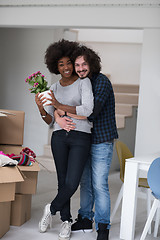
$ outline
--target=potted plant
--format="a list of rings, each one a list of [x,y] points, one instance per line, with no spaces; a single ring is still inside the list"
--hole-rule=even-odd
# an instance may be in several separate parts
[[[50,90],[49,91],[48,83],[45,79],[45,76],[41,74],[41,72],[39,71],[35,73],[34,73],[25,79],[25,82],[29,84],[30,86],[31,84],[31,88],[29,89],[31,93],[35,93],[35,94],[39,93],[40,96],[47,98],[51,98],[50,94],[49,96],[48,94]],[[43,104],[45,105],[49,103],[51,102],[49,101],[47,101],[47,102]]]

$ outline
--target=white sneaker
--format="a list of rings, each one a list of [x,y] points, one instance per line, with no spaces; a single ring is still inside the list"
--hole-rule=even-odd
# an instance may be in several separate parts
[[[71,222],[66,221],[62,223],[61,226],[60,232],[59,235],[59,240],[70,240],[71,230]]]
[[[44,209],[43,217],[42,218],[40,222],[39,223],[39,231],[42,233],[46,232],[47,228],[50,227],[51,229],[52,223],[52,218],[51,214],[50,207],[51,204],[47,204]]]

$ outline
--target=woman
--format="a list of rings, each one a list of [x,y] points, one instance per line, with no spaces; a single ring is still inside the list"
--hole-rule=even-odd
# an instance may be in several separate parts
[[[46,51],[45,60],[47,66],[50,72],[56,74],[61,74],[61,79],[50,87],[51,92],[50,94],[52,98],[47,111],[43,108],[44,98],[40,98],[37,93],[35,99],[41,115],[44,121],[48,124],[53,124],[53,132],[51,140],[51,147],[56,167],[58,182],[58,192],[51,204],[47,204],[45,207],[43,216],[39,224],[39,228],[40,232],[45,232],[50,224],[51,226],[52,215],[55,215],[57,211],[60,211],[61,220],[63,221],[59,236],[60,240],[66,239],[69,240],[71,232],[71,225],[72,219],[70,211],[70,199],[77,189],[79,184],[84,167],[89,155],[91,143],[91,123],[86,119],[82,120],[74,119],[75,125],[71,131],[63,130],[54,120],[54,113],[56,109],[58,109],[71,113],[87,117],[92,113],[93,107],[93,97],[91,84],[88,78],[82,80],[78,78],[74,71],[71,59],[72,52],[78,47],[78,43],[62,40],[49,46]],[[70,120],[68,118],[68,125]]]

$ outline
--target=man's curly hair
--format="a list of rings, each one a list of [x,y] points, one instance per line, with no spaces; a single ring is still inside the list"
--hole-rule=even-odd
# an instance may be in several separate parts
[[[58,62],[61,58],[65,57],[69,57],[71,60],[71,61],[73,65],[73,61],[71,57],[76,48],[79,46],[79,43],[77,42],[70,41],[62,39],[63,40],[61,40],[50,45],[47,49],[45,53],[45,63],[50,72],[56,74],[56,75],[59,74],[58,67]]]
[[[75,50],[71,57],[73,62],[75,62],[76,58],[80,56],[83,56],[86,62],[89,64],[90,70],[89,76],[91,76],[91,78],[93,74],[99,74],[101,70],[101,59],[95,51],[88,47],[84,45],[79,45],[79,47],[75,49]]]

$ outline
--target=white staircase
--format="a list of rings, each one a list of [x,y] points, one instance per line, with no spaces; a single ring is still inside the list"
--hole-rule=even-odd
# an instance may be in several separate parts
[[[115,84],[113,84],[113,86],[115,97],[115,103],[116,121],[118,130],[120,130],[124,129],[125,132],[125,125],[126,119],[129,120],[129,118],[132,118],[133,112],[134,107],[137,107],[138,106],[139,86],[137,85],[116,84]],[[44,152],[43,156],[39,156],[38,155],[37,160],[50,171],[55,171],[55,166],[53,160],[52,154],[51,152],[51,148],[50,144],[46,144],[45,146],[44,144]],[[52,134],[52,129],[50,129],[49,132],[49,141],[50,143],[51,132]],[[44,167],[41,168],[45,169]]]
[[[134,106],[138,106],[139,88],[139,86],[137,85],[118,84],[113,84],[113,86],[115,97],[115,107],[116,117],[117,127],[118,129],[123,128],[125,128],[125,121],[126,117],[132,117],[133,112],[133,108]]]

